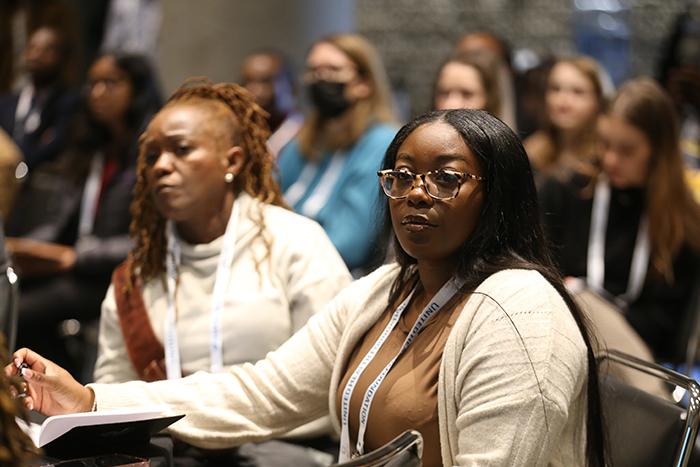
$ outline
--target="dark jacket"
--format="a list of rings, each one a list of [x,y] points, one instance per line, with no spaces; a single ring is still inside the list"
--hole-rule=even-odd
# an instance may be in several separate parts
[[[24,159],[30,171],[43,162],[55,160],[67,148],[69,126],[72,118],[77,109],[79,94],[76,89],[68,89],[57,87],[49,94],[40,112],[40,123],[37,129],[33,132],[25,134],[16,142],[24,155]],[[13,94],[0,98],[0,127],[13,137],[15,127],[15,114],[20,94]]]

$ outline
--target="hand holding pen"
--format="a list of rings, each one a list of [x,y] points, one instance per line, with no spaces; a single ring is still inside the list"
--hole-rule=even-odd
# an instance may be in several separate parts
[[[21,398],[28,397],[28,385],[24,377],[24,372],[29,366],[25,363],[21,363],[21,364],[18,370],[18,374],[10,376],[9,382],[10,384],[11,395],[15,398]]]
[[[29,410],[36,410],[47,416],[91,411],[93,405],[94,397],[93,391],[77,382],[66,370],[28,349],[24,348],[19,350],[13,354],[13,362],[5,367],[5,374],[12,382],[13,378],[20,386],[15,388],[18,397],[24,394],[22,401]]]

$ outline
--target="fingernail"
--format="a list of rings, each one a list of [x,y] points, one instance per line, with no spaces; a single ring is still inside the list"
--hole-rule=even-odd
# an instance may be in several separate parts
[[[30,410],[34,410],[34,406],[33,403],[29,402],[27,405],[28,409]]]
[[[30,369],[29,368],[25,368],[23,373],[23,377],[26,379],[30,379],[33,378],[33,371]]]
[[[15,358],[14,361],[16,367],[19,368],[21,367],[21,360],[19,358]]]

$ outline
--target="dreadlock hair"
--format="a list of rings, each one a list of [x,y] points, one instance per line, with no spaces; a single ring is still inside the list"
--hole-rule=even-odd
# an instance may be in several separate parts
[[[232,112],[234,144],[243,148],[247,157],[241,171],[232,184],[235,195],[244,191],[262,203],[280,206],[288,208],[273,174],[274,166],[274,156],[268,151],[267,142],[270,132],[266,119],[268,114],[258,106],[252,94],[242,87],[231,83],[212,84],[208,78],[191,78],[183,83],[171,96],[163,109],[185,103],[217,102],[222,103]],[[137,164],[137,182],[134,189],[134,199],[131,205],[132,221],[130,231],[134,245],[128,256],[126,291],[131,291],[133,278],[137,273],[143,284],[161,275],[165,270],[167,243],[165,235],[166,219],[157,210],[149,189],[146,176],[148,166],[146,162],[142,136],[140,140],[141,148]],[[264,227],[264,220],[261,212],[256,220],[259,227],[258,234],[267,247],[269,257],[270,240],[263,235]],[[256,260],[256,267],[262,262]]]

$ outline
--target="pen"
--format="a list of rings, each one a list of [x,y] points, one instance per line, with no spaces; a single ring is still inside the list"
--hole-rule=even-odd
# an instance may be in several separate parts
[[[26,363],[22,363],[19,367],[18,371],[19,375],[14,375],[10,378],[10,382],[11,386],[15,389],[16,393],[16,398],[23,398],[28,397],[28,385],[24,377],[24,373],[28,366]]]

